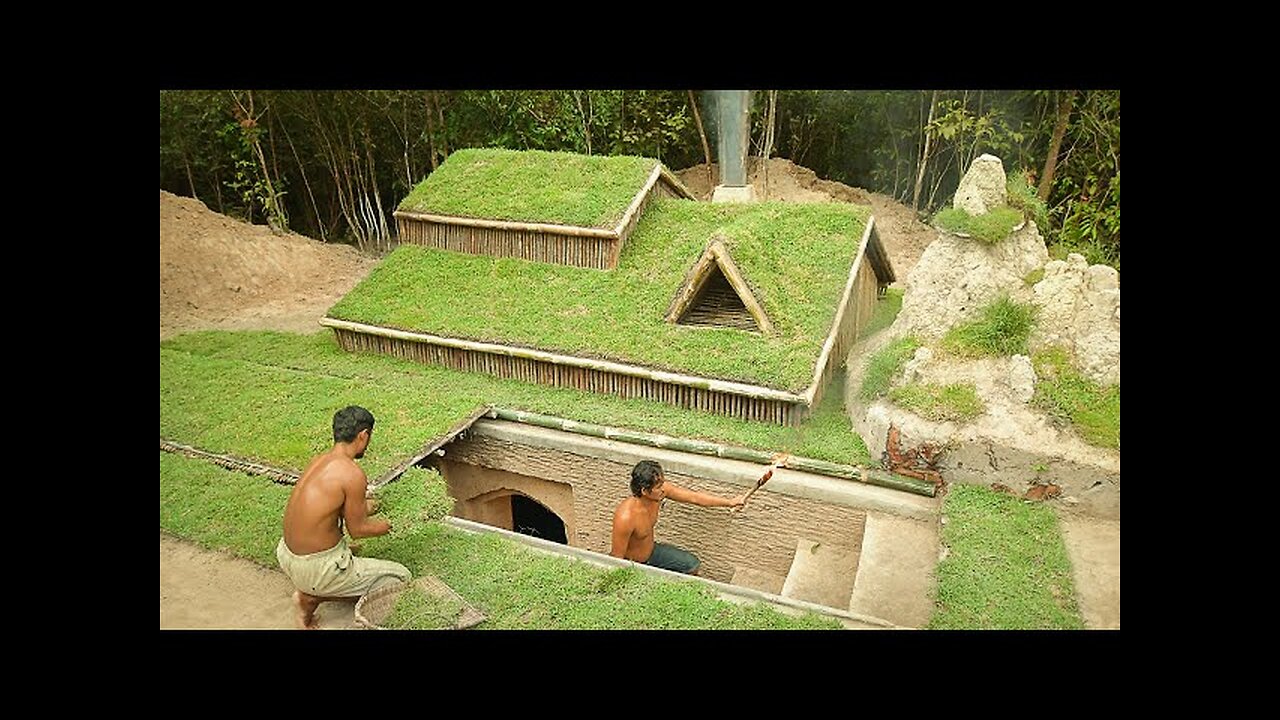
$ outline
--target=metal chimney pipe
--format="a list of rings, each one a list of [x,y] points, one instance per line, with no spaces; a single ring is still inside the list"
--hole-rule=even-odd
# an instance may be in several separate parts
[[[711,92],[716,99],[718,134],[717,149],[721,185],[731,187],[743,187],[747,185],[746,161],[748,145],[750,121],[750,90],[720,90]]]

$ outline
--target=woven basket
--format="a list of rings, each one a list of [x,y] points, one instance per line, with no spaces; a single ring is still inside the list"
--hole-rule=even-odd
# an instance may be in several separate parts
[[[393,583],[381,587],[367,593],[358,600],[354,609],[354,617],[359,625],[368,629],[390,629],[382,625],[394,608],[400,595],[411,586],[404,583]],[[488,617],[473,607],[447,585],[433,576],[428,575],[415,580],[413,584],[424,593],[459,603],[462,607],[451,628],[442,629],[464,629],[472,627],[486,620]]]

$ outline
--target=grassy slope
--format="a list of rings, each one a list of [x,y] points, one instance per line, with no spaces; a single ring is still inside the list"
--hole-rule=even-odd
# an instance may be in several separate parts
[[[821,347],[833,321],[866,220],[868,209],[844,204],[803,205],[780,203],[717,205],[681,200],[654,201],[623,250],[618,269],[609,272],[457,253],[408,245],[394,251],[362,282],[329,311],[331,317],[383,326],[637,364],[666,370],[765,385],[800,392],[810,383]],[[771,337],[734,329],[685,327],[664,321],[664,315],[685,278],[713,235],[723,235],[734,259],[778,331]]]
[[[749,422],[642,400],[625,400],[608,395],[534,385],[413,363],[375,354],[349,354],[340,350],[328,332],[307,336],[269,332],[216,332],[191,333],[160,344],[160,435],[215,452],[225,452],[297,470],[331,443],[332,413],[346,404],[362,404],[374,413],[378,431],[365,459],[366,472],[374,478],[482,405],[490,404],[648,432],[700,439],[847,463],[868,462],[866,450],[841,410],[839,388],[831,388],[807,423],[795,428]]]

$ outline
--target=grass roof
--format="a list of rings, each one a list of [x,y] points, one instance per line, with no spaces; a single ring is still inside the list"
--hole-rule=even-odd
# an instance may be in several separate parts
[[[536,385],[419,364],[383,355],[343,353],[328,331],[308,336],[271,332],[214,332],[191,333],[160,343],[160,433],[162,438],[299,472],[312,456],[332,446],[332,414],[347,404],[363,405],[375,415],[378,430],[362,464],[371,480],[381,475],[482,405],[488,404],[635,430],[699,439],[850,464],[870,461],[865,447],[843,413],[841,389],[832,387],[806,423],[794,428],[741,420],[648,401]]]
[[[504,258],[468,255],[418,246],[400,246],[329,311],[329,317],[392,328],[525,347],[802,392],[810,385],[821,348],[830,329],[871,208],[844,204],[715,204],[660,198],[652,203],[623,249],[617,268],[607,272]],[[776,329],[767,336],[734,329],[691,327],[668,323],[663,318],[673,297],[713,236],[720,236]]]
[[[623,156],[589,156],[570,153],[476,148],[456,151],[401,201],[398,210],[499,220],[561,224],[613,230],[657,164],[655,159]]]

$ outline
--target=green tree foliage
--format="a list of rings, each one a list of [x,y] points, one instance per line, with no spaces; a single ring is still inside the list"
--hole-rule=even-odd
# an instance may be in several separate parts
[[[391,209],[455,149],[469,147],[558,150],[597,155],[637,155],[657,158],[675,170],[703,162],[701,144],[686,90],[432,90],[252,91],[256,117],[250,133],[238,122],[235,99],[247,91],[161,91],[161,189],[198,198],[217,211],[260,222],[270,214],[273,194],[291,228],[309,236],[381,250],[392,243]],[[818,176],[883,193],[910,204],[919,178],[919,212],[926,217],[949,202],[967,165],[982,152],[999,155],[1009,173],[1025,173],[1032,188],[1047,156],[1064,91],[862,91],[784,90],[778,93],[772,154],[812,169]],[[1092,261],[1119,265],[1119,91],[1075,91],[1048,201],[1048,223],[1039,223],[1055,255],[1081,251]],[[761,153],[766,135],[767,92],[753,93],[751,155]],[[716,115],[706,94],[698,94],[702,118],[714,148]]]

